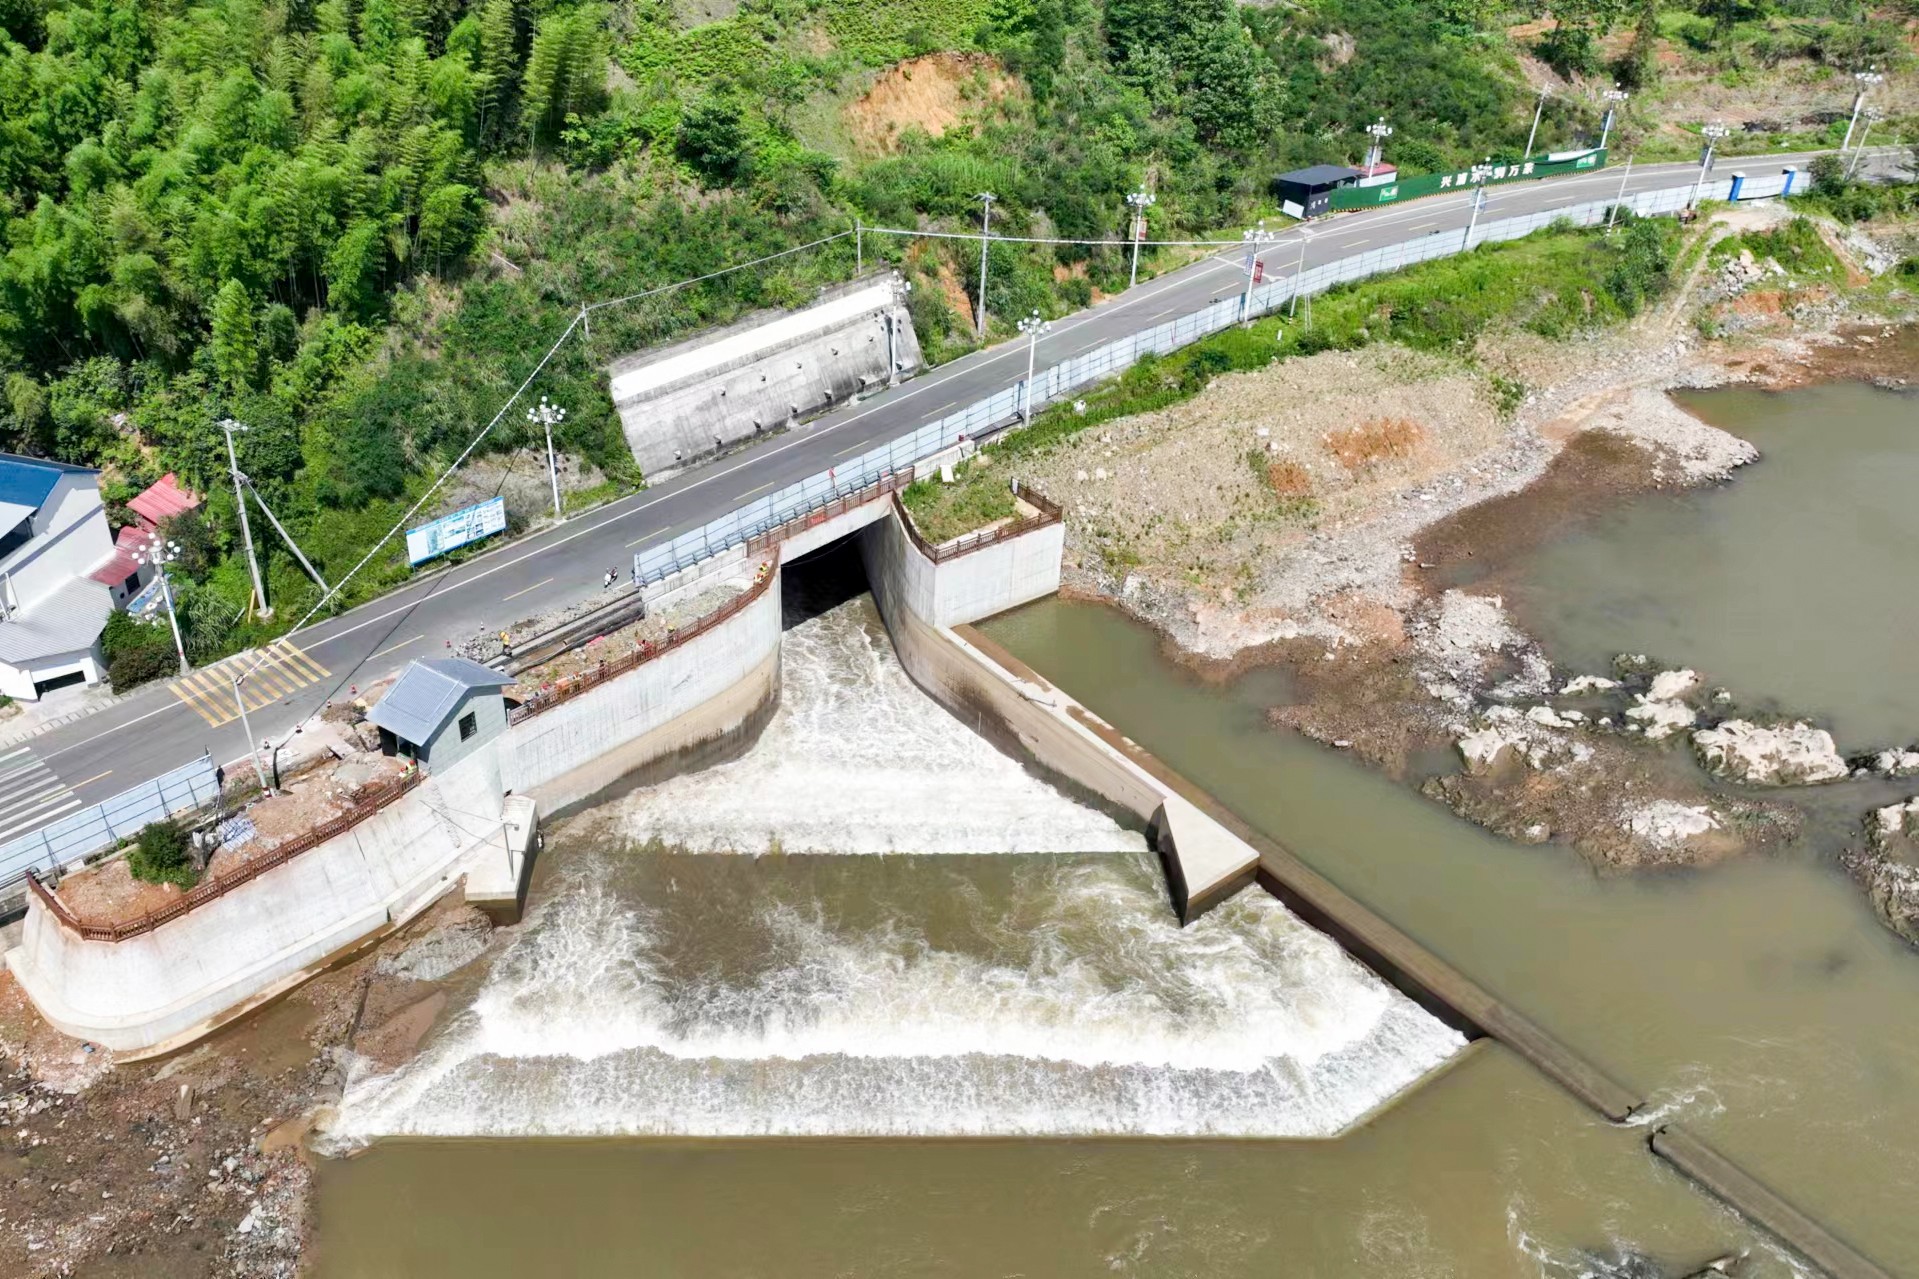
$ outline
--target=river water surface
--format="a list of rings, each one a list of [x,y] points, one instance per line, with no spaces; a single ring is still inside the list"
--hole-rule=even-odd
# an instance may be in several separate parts
[[[976,748],[967,731],[905,685],[865,601],[852,600],[789,632],[782,710],[742,759],[611,803],[551,831],[526,927],[412,1065],[350,1088],[341,1128],[373,1149],[321,1167],[317,1260],[322,1276],[537,1273],[1556,1276],[1634,1274],[1630,1253],[1677,1274],[1732,1246],[1759,1249],[1758,1275],[1790,1273],[1761,1240],[1644,1152],[1645,1127],[1605,1125],[1497,1045],[1459,1042],[1257,892],[1179,931],[1138,837]],[[1334,753],[1268,727],[1263,712],[1287,691],[1269,671],[1209,688],[1163,660],[1154,637],[1103,607],[1047,601],[991,622],[994,637],[1331,877],[1737,1158],[1891,1268],[1919,1271],[1919,1153],[1919,959],[1883,930],[1817,846],[1691,875],[1598,879],[1567,851],[1507,845]],[[1916,463],[1909,401],[1858,387],[1781,397],[1711,397],[1706,413],[1753,436],[1769,460],[1723,492],[1644,501],[1541,552],[1524,611],[1579,661],[1634,647],[1892,741],[1919,732],[1869,691],[1882,659],[1898,677],[1899,646],[1854,648],[1847,618],[1796,619],[1792,642],[1851,647],[1850,677],[1801,684],[1713,645],[1724,616],[1702,609],[1654,528],[1746,546],[1721,523],[1744,520],[1741,486],[1811,468],[1774,498],[1810,504],[1852,451],[1885,453],[1868,471]],[[1850,489],[1858,518],[1806,521],[1804,564],[1859,565],[1861,530],[1919,533],[1893,485]],[[1779,610],[1795,608],[1795,581],[1725,554],[1703,558],[1696,578],[1740,573]],[[1608,541],[1668,574],[1653,591],[1604,551]],[[1817,405],[1821,448],[1798,450],[1793,404]],[[1581,613],[1585,587],[1641,602]],[[1843,838],[1839,799],[1809,845]]]

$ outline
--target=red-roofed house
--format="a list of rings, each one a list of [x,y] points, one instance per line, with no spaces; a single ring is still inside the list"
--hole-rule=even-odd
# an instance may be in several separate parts
[[[166,519],[197,508],[201,504],[198,496],[180,486],[174,473],[167,473],[157,482],[129,501],[128,505],[146,529],[153,529]]]
[[[130,525],[119,529],[112,554],[86,575],[92,580],[101,583],[112,589],[116,607],[124,605],[128,597],[144,583],[139,579],[143,568],[135,557],[140,549],[149,543],[153,535],[148,528],[137,525]]]

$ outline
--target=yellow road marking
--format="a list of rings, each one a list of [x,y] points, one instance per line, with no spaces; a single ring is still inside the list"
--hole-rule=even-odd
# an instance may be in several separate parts
[[[503,602],[508,602],[555,580],[552,576],[503,598]]]
[[[373,654],[369,660],[380,657],[425,638],[424,633],[399,642]]]
[[[171,691],[212,726],[218,727],[239,717],[242,704],[249,713],[294,694],[300,689],[328,677],[328,670],[288,640],[280,639],[255,654],[240,654],[178,679],[170,685]],[[237,697],[232,678],[243,673],[245,677]]]

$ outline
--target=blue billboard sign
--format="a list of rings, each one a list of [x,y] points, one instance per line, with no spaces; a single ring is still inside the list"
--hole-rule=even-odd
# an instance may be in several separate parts
[[[496,497],[488,501],[456,511],[405,533],[410,565],[415,565],[470,543],[506,530],[506,516],[503,498]]]

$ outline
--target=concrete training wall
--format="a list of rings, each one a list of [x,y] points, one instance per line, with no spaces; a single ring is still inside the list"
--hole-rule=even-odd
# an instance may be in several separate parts
[[[499,752],[502,781],[511,792],[535,796],[543,813],[551,814],[583,801],[651,761],[737,729],[776,693],[781,622],[780,582],[776,571],[772,582],[750,605],[718,626],[620,676],[508,729]],[[742,565],[742,572],[749,575],[756,565]]]
[[[662,478],[756,434],[782,429],[923,366],[923,359],[906,305],[906,284],[898,275],[888,274],[829,289],[816,303],[795,312],[765,312],[673,347],[619,360],[608,368],[609,390],[634,458],[649,478]]]
[[[303,979],[320,960],[388,926],[403,922],[453,886],[462,853],[475,843],[498,842],[501,806],[497,761],[483,751],[427,778],[413,791],[348,831],[147,933],[120,942],[84,941],[31,900],[20,945],[7,953],[7,963],[47,1020],[67,1033],[124,1052],[152,1049],[191,1039]]]
[[[1163,858],[1175,909],[1184,923],[1254,882],[1258,861],[1256,851],[1180,797],[1171,786],[1128,754],[1138,748],[1071,698],[999,653],[986,654],[978,637],[952,629],[1057,591],[1064,526],[1056,524],[938,563],[928,559],[908,537],[897,509],[888,503],[888,517],[862,531],[860,545],[869,581],[903,666],[918,685],[973,727],[1150,826]]]

